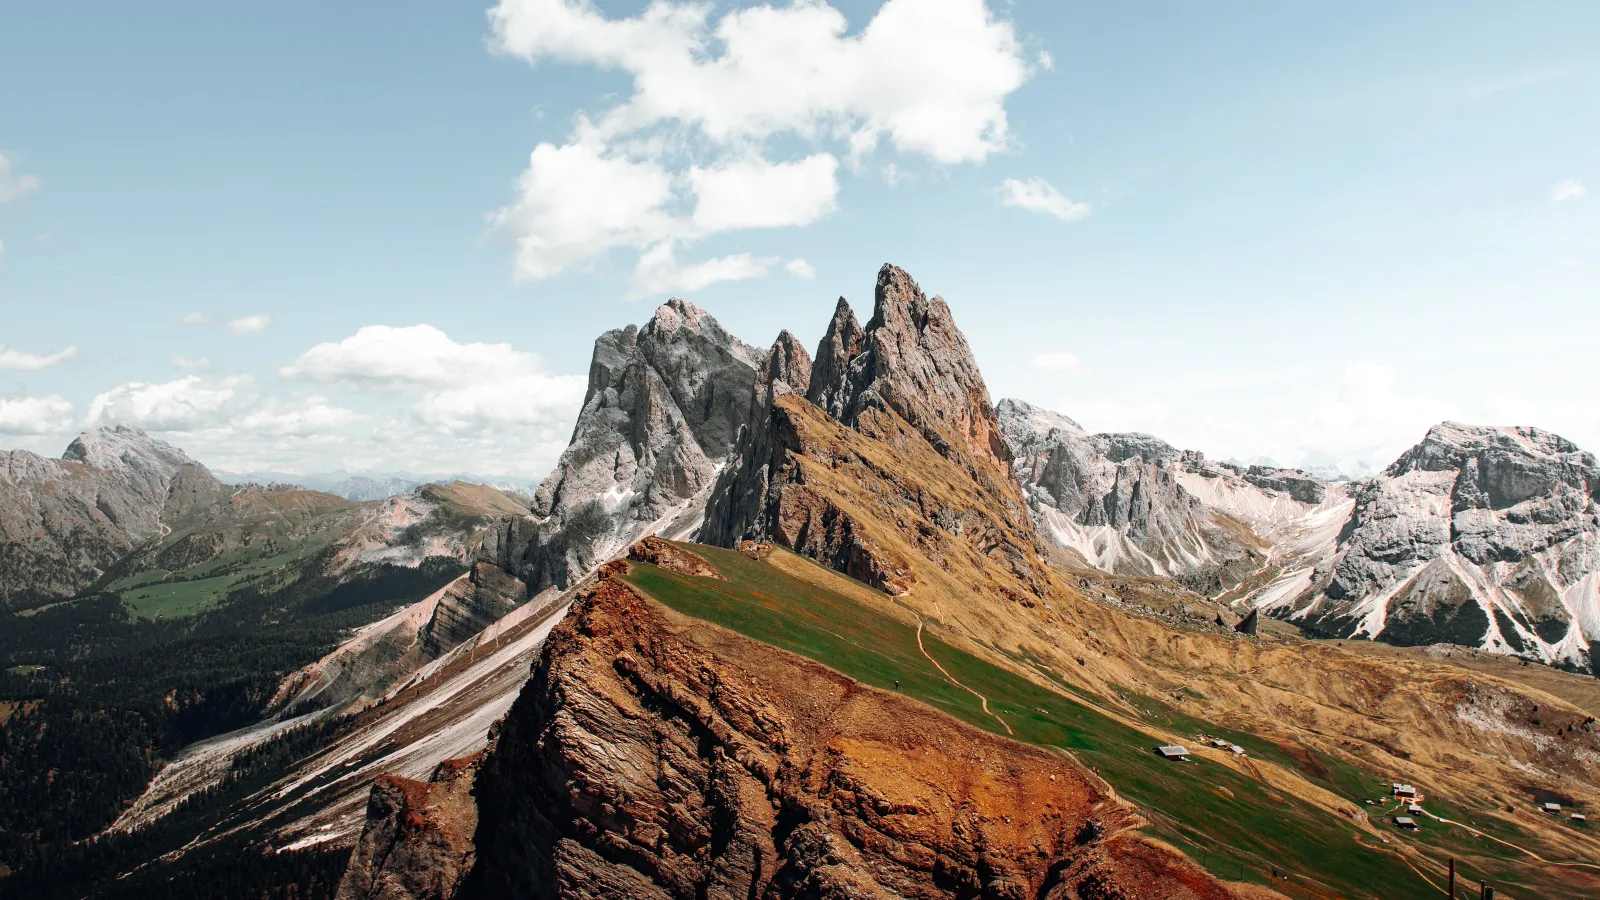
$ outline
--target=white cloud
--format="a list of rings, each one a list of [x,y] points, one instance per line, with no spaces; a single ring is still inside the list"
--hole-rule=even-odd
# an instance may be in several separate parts
[[[584,376],[547,374],[538,355],[520,351],[505,343],[457,343],[432,325],[404,327],[366,326],[341,342],[317,344],[279,372],[283,377],[388,392],[420,392],[411,409],[419,421],[453,434],[509,426],[568,424],[581,402],[588,382]]]
[[[364,327],[342,341],[317,344],[279,371],[282,377],[324,383],[341,383],[371,389],[390,389],[410,387],[452,387],[499,378],[514,377],[541,371],[540,359],[534,354],[517,351],[509,343],[457,343],[442,331],[428,324],[403,327],[377,325]]]
[[[994,17],[984,0],[887,0],[865,26],[853,34],[844,15],[821,0],[737,9],[715,17],[712,4],[656,0],[637,15],[609,18],[589,0],[503,0],[489,13],[494,49],[532,62],[557,61],[619,71],[631,77],[632,91],[593,118],[581,115],[566,145],[540,144],[532,153],[513,204],[493,214],[491,222],[515,243],[515,277],[524,280],[545,278],[592,263],[618,247],[658,257],[640,268],[660,268],[660,257],[714,234],[742,229],[805,226],[837,209],[839,153],[857,170],[880,146],[942,164],[980,162],[1011,143],[1004,102],[1031,74],[1010,22]],[[712,283],[730,273],[753,278],[759,269],[745,253],[678,268],[677,284]],[[812,148],[797,160],[771,161],[765,155],[766,141],[787,138]]]
[[[191,312],[182,319],[182,324],[188,326],[208,325],[212,322],[209,316],[200,312]]]
[[[808,261],[802,258],[798,258],[789,260],[785,265],[785,270],[791,275],[798,278],[809,280],[815,278],[815,269]]]
[[[42,185],[42,180],[38,175],[15,172],[15,163],[4,154],[0,154],[0,204],[9,203],[32,191],[39,189]]]
[[[95,397],[89,406],[88,423],[90,427],[120,423],[136,425],[150,430],[184,432],[222,426],[228,423],[240,406],[239,389],[252,382],[248,376],[238,376],[217,380],[207,380],[192,375],[169,382],[159,383],[130,382],[120,385]]]
[[[1054,71],[1054,56],[1047,51],[1041,50],[1038,54],[1037,59],[1039,67],[1047,71]]]
[[[773,164],[763,159],[738,160],[712,168],[691,167],[687,177],[697,200],[693,215],[694,224],[711,233],[742,228],[764,228],[808,225],[836,211],[839,186],[836,176],[839,161],[829,153],[818,153],[796,162]]]
[[[44,397],[0,397],[0,434],[15,435],[43,435],[70,430],[74,425],[72,404],[58,394]]]
[[[672,200],[672,178],[660,164],[652,160],[634,161],[591,142],[558,146],[543,142],[532,152],[528,169],[519,177],[517,202],[490,217],[495,226],[515,240],[515,275],[522,280],[546,279],[574,266],[584,265],[615,247],[640,246],[658,241],[673,230],[673,223],[665,208]]]
[[[267,315],[251,315],[230,320],[225,326],[228,331],[238,334],[258,333],[266,329],[271,321],[271,317]]]
[[[420,421],[438,427],[451,434],[481,433],[516,426],[552,425],[569,420],[581,403],[587,386],[586,379],[579,376],[555,376],[540,374],[530,374],[518,377],[428,393],[417,402],[413,410]]]
[[[1074,201],[1066,197],[1042,178],[1034,177],[1024,181],[1009,178],[1004,180],[998,190],[999,198],[1004,205],[1020,208],[1034,213],[1051,215],[1065,222],[1081,220],[1091,214],[1092,208],[1089,203]]]
[[[715,143],[741,143],[789,132],[806,138],[824,134],[884,134],[901,151],[920,153],[944,163],[978,161],[1006,146],[1009,135],[1004,100],[1029,76],[1011,23],[994,18],[983,0],[888,0],[858,35],[845,35],[849,24],[842,13],[823,2],[803,2],[784,7],[761,6],[731,11],[712,23],[710,4],[657,1],[636,17],[609,19],[586,0],[504,0],[490,12],[496,49],[536,62],[549,59],[621,70],[634,77],[634,94],[594,126],[603,137],[623,135],[665,120],[690,126]]]
[[[75,346],[69,346],[55,353],[43,354],[28,353],[12,349],[6,349],[4,345],[0,345],[0,369],[10,370],[37,371],[56,365],[76,355],[78,351]]]
[[[1080,359],[1074,354],[1067,352],[1054,352],[1035,355],[1032,360],[1032,367],[1043,372],[1058,372],[1077,367],[1080,363]]]
[[[1560,202],[1579,199],[1585,196],[1587,192],[1586,187],[1582,182],[1571,179],[1560,181],[1552,190],[1552,201]]]
[[[332,405],[324,396],[310,396],[298,402],[289,403],[275,402],[240,417],[236,427],[245,432],[275,436],[308,436],[323,435],[368,417],[351,410]]]
[[[179,355],[174,355],[171,359],[172,365],[180,370],[201,371],[209,371],[212,365],[208,357],[186,357]]]
[[[780,258],[774,257],[756,257],[748,253],[736,254],[679,267],[671,242],[664,242],[645,251],[641,256],[635,273],[633,297],[667,294],[680,294],[698,291],[717,283],[763,277]]]

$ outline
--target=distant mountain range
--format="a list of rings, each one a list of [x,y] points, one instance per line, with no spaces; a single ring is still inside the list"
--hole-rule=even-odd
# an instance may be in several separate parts
[[[273,471],[238,472],[226,470],[213,470],[214,477],[226,484],[291,484],[340,496],[353,501],[376,500],[411,493],[424,484],[447,484],[457,480],[530,496],[536,483],[533,479],[510,476],[486,476],[465,472],[430,474],[418,474],[402,472],[350,471],[340,469],[328,472],[300,473]]]

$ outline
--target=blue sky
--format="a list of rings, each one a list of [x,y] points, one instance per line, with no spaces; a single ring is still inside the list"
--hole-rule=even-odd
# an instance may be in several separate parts
[[[0,443],[54,453],[89,423],[140,423],[218,468],[314,471],[346,467],[542,476],[567,440],[595,334],[644,319],[672,292],[689,297],[750,343],[765,345],[785,326],[814,343],[840,294],[868,313],[876,266],[892,260],[950,301],[997,398],[1015,395],[1072,415],[1092,430],[1144,430],[1218,457],[1269,456],[1289,464],[1383,465],[1437,420],[1541,425],[1600,450],[1596,354],[1600,325],[1600,8],[1591,3],[1095,4],[939,0],[750,6],[506,0],[491,17],[482,3],[282,3],[245,9],[203,4],[7,4],[0,21]]]

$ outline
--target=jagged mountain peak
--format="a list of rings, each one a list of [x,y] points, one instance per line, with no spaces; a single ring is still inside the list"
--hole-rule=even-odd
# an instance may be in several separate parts
[[[131,468],[162,472],[168,475],[184,466],[198,464],[181,450],[163,441],[152,437],[142,429],[124,424],[115,424],[108,426],[101,426],[82,433],[70,443],[62,455],[62,460],[77,462],[107,471],[124,471]]]
[[[861,427],[864,412],[876,408],[894,413],[917,429],[945,458],[980,460],[1002,469],[1010,465],[1010,450],[1001,435],[985,383],[970,348],[942,297],[927,298],[907,272],[886,263],[877,275],[873,318],[858,332],[853,313],[842,299],[819,348],[808,398],[834,418],[851,427]]]
[[[1008,435],[1013,434],[1044,437],[1055,431],[1086,437],[1087,431],[1077,422],[1068,416],[1013,398],[1004,398],[996,406],[997,416]]]
[[[1564,462],[1588,468],[1596,467],[1595,455],[1582,450],[1574,443],[1550,431],[1528,426],[1483,426],[1447,421],[1431,427],[1421,442],[1402,454],[1384,473],[1393,477],[1417,468],[1430,471],[1458,468],[1467,458],[1489,454],[1535,462]]]
[[[848,364],[862,351],[863,331],[849,303],[844,297],[840,297],[816,353],[806,398],[838,420],[844,416],[843,404],[848,401],[847,390]]]
[[[513,517],[500,524],[487,544],[490,559],[518,576],[534,591],[567,586],[642,535],[661,531],[673,536],[693,533],[717,472],[724,467],[749,419],[758,373],[768,357],[727,332],[711,315],[684,300],[674,299],[659,307],[641,329],[632,325],[604,333],[595,343],[587,393],[568,449],[534,494],[534,520]]]
[[[686,346],[685,338],[687,334],[698,336],[713,345],[726,348],[736,358],[753,368],[760,364],[764,355],[762,351],[747,344],[725,330],[714,317],[691,302],[678,298],[672,298],[657,308],[652,317],[637,333],[637,340],[641,345],[669,344],[679,347]]]
[[[811,355],[791,332],[784,328],[780,333],[765,358],[757,374],[757,388],[758,402],[764,394],[768,403],[778,393],[806,393],[810,384],[813,366]]]

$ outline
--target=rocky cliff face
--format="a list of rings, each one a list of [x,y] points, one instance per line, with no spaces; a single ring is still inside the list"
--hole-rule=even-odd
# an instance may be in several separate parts
[[[740,540],[773,541],[888,592],[905,593],[917,579],[911,559],[921,556],[937,560],[941,567],[966,573],[982,566],[968,564],[977,554],[1003,562],[1015,580],[1003,586],[1003,594],[1019,599],[1043,595],[1043,564],[1020,491],[1010,475],[1010,455],[972,353],[941,298],[928,299],[904,271],[886,264],[876,279],[874,317],[861,329],[847,302],[841,300],[810,366],[804,397],[796,390],[771,390],[760,401],[751,441],[741,444],[736,473],[718,493],[701,540],[733,547]],[[800,380],[800,354],[781,340],[769,356],[770,380],[792,387]]]
[[[24,451],[0,452],[0,608],[20,600],[69,596],[86,587],[137,544],[159,537],[164,525],[189,518],[226,499],[228,492],[201,466],[179,450],[136,429],[121,425],[89,431],[73,441],[58,461]]]
[[[881,267],[875,288],[874,317],[860,330],[843,299],[820,346],[806,397],[841,423],[869,434],[871,430],[870,410],[889,411],[915,428],[939,453],[984,478],[1007,471],[1012,455],[997,427],[995,414],[978,366],[944,299],[928,299],[907,273],[891,264]]]
[[[1128,832],[1139,820],[1093,777],[1059,756],[982,733],[893,694],[864,688],[824,667],[666,610],[614,579],[602,577],[551,636],[527,686],[505,720],[476,780],[478,825],[470,847],[433,822],[451,816],[451,772],[431,785],[386,783],[375,789],[365,832],[341,890],[341,898],[780,898],[1223,898],[1233,894],[1189,862]],[[472,868],[454,891],[455,871]],[[411,840],[392,837],[409,827]]]
[[[342,880],[336,895],[337,900],[406,900],[410,898],[438,900],[453,896],[474,862],[473,841],[479,813],[470,793],[482,758],[482,754],[441,763],[427,783],[395,776],[381,776],[373,785],[366,812],[366,826],[353,853],[347,876]]]
[[[771,482],[774,457],[773,408],[778,397],[793,394],[804,395],[811,381],[812,358],[793,335],[785,329],[779,336],[758,371],[748,419],[730,465],[725,468],[711,494],[700,536],[702,542],[731,546],[743,537],[753,515],[765,502]],[[840,306],[845,314],[849,314],[848,306]]]
[[[1328,498],[1325,483],[1298,471],[1253,467],[1247,469],[1211,462],[1195,451],[1183,451],[1145,434],[1090,434],[1070,418],[1015,400],[1002,400],[997,411],[1001,430],[1016,456],[1015,473],[1039,530],[1075,563],[1114,572],[1174,577],[1219,589],[1259,565],[1288,525],[1314,511]]]
[[[698,527],[711,486],[749,420],[760,354],[723,330],[714,319],[690,303],[675,299],[660,307],[642,330],[631,326],[604,334],[596,342],[585,402],[568,449],[537,491],[531,518],[506,520],[486,543],[487,557],[522,579],[533,591],[568,586],[647,532],[693,533]]]
[[[1530,428],[1496,428],[1443,423],[1377,477],[1361,484],[1333,557],[1317,569],[1308,591],[1276,611],[1335,634],[1368,636],[1399,644],[1452,642],[1580,665],[1591,658],[1590,644],[1600,637],[1600,474],[1595,456],[1552,433]]]

